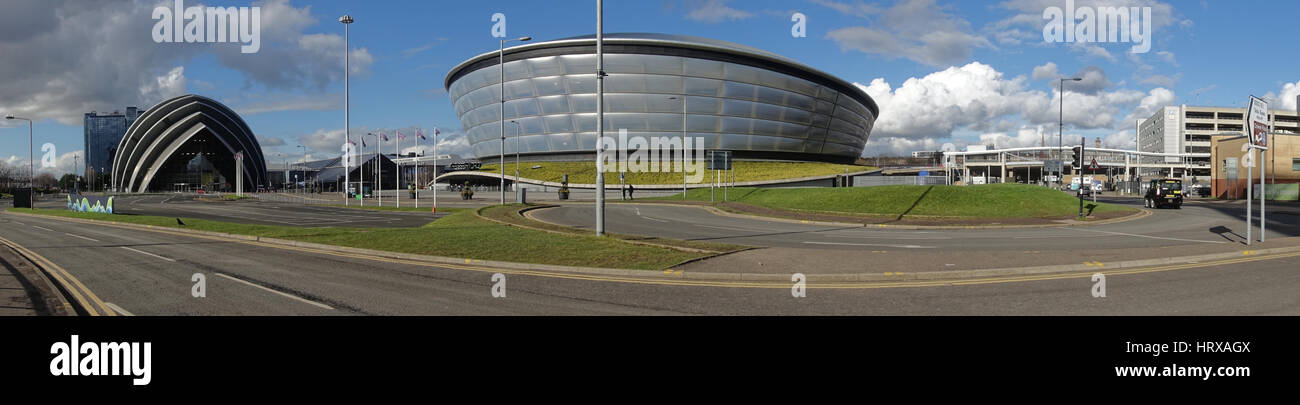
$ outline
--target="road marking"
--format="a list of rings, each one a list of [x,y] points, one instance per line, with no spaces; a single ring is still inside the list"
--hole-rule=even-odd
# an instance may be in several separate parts
[[[142,254],[150,256],[171,262],[176,262],[176,260],[151,253],[124,246],[121,246],[121,248]]]
[[[46,230],[44,231],[57,232],[55,230],[39,226],[37,226],[33,225],[32,227],[39,229]]]
[[[267,248],[286,250],[380,262],[408,265],[440,270],[457,270],[589,281],[652,285],[735,288],[789,289],[789,282],[691,280],[687,279],[662,279],[627,276],[594,275],[458,265],[342,252],[331,250],[273,244],[186,233],[162,229],[140,229],[110,222],[97,222],[95,225],[150,232],[170,234],[183,237],[225,241]],[[808,288],[845,289],[911,288],[991,284],[1083,278],[1088,278],[1095,274],[1095,269],[1082,272],[1018,276],[1004,276],[959,280],[880,282],[843,282],[809,283]],[[1250,262],[1281,259],[1300,256],[1300,252],[1295,252],[1202,262],[1136,268],[1127,270],[1109,270],[1102,273],[1108,275],[1127,275],[1181,270]]]
[[[1084,262],[1085,266],[1090,267],[1095,267],[1100,268],[1104,266],[1104,264],[1100,262],[1093,261],[1091,262]]]
[[[0,237],[0,244],[7,245],[20,255],[25,257],[32,262],[46,271],[53,279],[52,281],[58,284],[71,295],[71,300],[75,301],[91,316],[97,316],[101,315],[110,316],[116,315],[97,296],[82,283],[64,269],[46,258],[16,243]]]
[[[649,220],[663,223],[667,223],[670,222],[670,221],[658,219],[650,217],[642,216],[641,218]]]
[[[16,224],[25,226],[26,224],[23,223],[18,221],[11,221]]]
[[[899,248],[918,249],[927,249],[934,248],[934,246],[904,245],[876,244],[851,243],[831,242],[825,242],[805,241],[804,244],[831,245],[854,246],[878,246]]]
[[[117,305],[113,303],[109,302],[105,302],[106,307],[107,306],[115,312],[120,315],[129,316],[135,316],[129,312]]]
[[[235,277],[220,273],[214,273],[218,276],[250,286],[254,287],[273,293],[308,304],[330,310],[335,309],[327,305],[290,294],[279,291],[243,280]]]
[[[1119,232],[1084,229],[1074,229],[1080,231],[1102,233],[1116,235],[1136,237],[1155,239],[1179,241],[1205,243],[1210,243],[1219,244],[1228,243],[1225,241],[1212,241],[1189,239],[1153,236],[1147,235],[1125,233]]]
[[[101,241],[95,239],[83,236],[73,234],[69,233],[64,233],[65,235],[83,239],[96,242],[100,242]]]

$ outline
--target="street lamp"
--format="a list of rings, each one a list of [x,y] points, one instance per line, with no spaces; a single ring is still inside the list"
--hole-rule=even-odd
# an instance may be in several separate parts
[[[501,143],[500,148],[500,164],[501,168],[500,175],[500,204],[505,205],[505,182],[504,159],[505,148],[504,115],[504,103],[505,105],[504,90],[504,43],[511,41],[518,41],[522,42],[531,40],[531,36],[525,36],[514,39],[503,39],[499,41],[499,79],[500,100],[499,121]]]
[[[681,168],[683,173],[683,200],[687,199],[686,195],[687,191],[686,156],[686,149],[685,145],[686,141],[686,119],[687,115],[686,108],[686,100],[685,95],[679,98],[682,102],[682,129],[681,142],[682,146],[680,158],[682,162]],[[680,97],[673,96],[668,98],[670,100],[676,100]]]
[[[516,201],[519,201],[519,180],[520,176],[519,165],[520,160],[519,157],[521,128],[519,123],[515,120],[510,120],[511,123],[515,124],[516,128],[516,157],[515,180],[515,193]]]
[[[346,162],[350,163],[351,159],[350,124],[350,58],[349,27],[354,21],[350,15],[344,15],[338,21],[345,25],[345,139],[349,148],[349,155],[344,158]],[[350,186],[350,174],[351,168],[349,164],[345,169],[345,187],[343,187],[345,206],[351,204],[347,192]]]
[[[1059,119],[1060,121],[1058,133],[1058,156],[1060,161],[1063,162],[1063,154],[1062,150],[1063,146],[1063,101],[1064,97],[1063,86],[1065,81],[1081,81],[1083,78],[1059,78],[1059,93],[1060,97],[1059,110]],[[1063,167],[1058,173],[1057,179],[1058,181],[1058,187],[1062,186],[1063,176]]]
[[[26,118],[18,117],[11,115],[6,116],[6,120],[26,120],[29,124],[29,194],[29,208],[34,209],[34,157],[32,144],[33,134],[33,120]]]

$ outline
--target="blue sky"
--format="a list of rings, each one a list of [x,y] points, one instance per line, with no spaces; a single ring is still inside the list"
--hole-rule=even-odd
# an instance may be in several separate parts
[[[1087,80],[1066,85],[1066,134],[1103,138],[1107,146],[1132,147],[1133,123],[1161,106],[1181,104],[1241,106],[1251,94],[1277,99],[1276,108],[1292,109],[1300,89],[1295,22],[1300,16],[1299,2],[1158,1],[1144,0],[1078,1],[1076,6],[1151,6],[1153,36],[1149,53],[1130,53],[1131,43],[1045,43],[1043,9],[1066,6],[1066,0],[952,1],[760,0],[606,1],[605,32],[662,32],[720,39],[775,52],[860,85],[880,103],[882,112],[866,154],[896,154],[981,143],[1023,147],[1056,135],[1057,112],[1056,77],[1079,74]],[[235,0],[187,1],[185,5],[262,6],[261,51],[243,55],[231,44],[154,43],[152,9],[172,1],[109,1],[101,2],[20,0],[0,20],[0,112],[36,117],[36,149],[47,142],[55,144],[59,157],[55,171],[72,172],[72,156],[82,149],[81,113],[150,105],[171,96],[190,92],[216,98],[240,112],[261,139],[270,163],[304,157],[323,158],[337,150],[343,128],[342,29],[336,18],[347,13],[357,19],[351,30],[353,64],[351,114],[354,133],[378,129],[442,127],[444,151],[466,153],[458,119],[441,84],[448,70],[469,57],[494,49],[492,13],[505,13],[507,34],[545,40],[595,32],[594,1],[244,1]],[[24,128],[0,121],[0,161],[25,165],[27,145]],[[792,37],[792,14],[807,15],[807,37]]]

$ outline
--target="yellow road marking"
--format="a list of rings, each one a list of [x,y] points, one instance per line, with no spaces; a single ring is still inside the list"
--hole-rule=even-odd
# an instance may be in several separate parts
[[[89,316],[98,316],[102,315],[113,316],[118,315],[82,283],[64,269],[46,258],[10,240],[0,237],[0,243],[9,246],[21,255],[32,261],[37,265],[47,270],[53,280],[69,292],[77,303],[86,310]]]

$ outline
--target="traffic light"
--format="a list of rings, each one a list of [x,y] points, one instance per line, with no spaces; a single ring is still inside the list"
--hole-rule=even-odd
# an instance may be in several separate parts
[[[1072,148],[1072,168],[1077,169],[1082,167],[1082,146],[1076,146]]]

